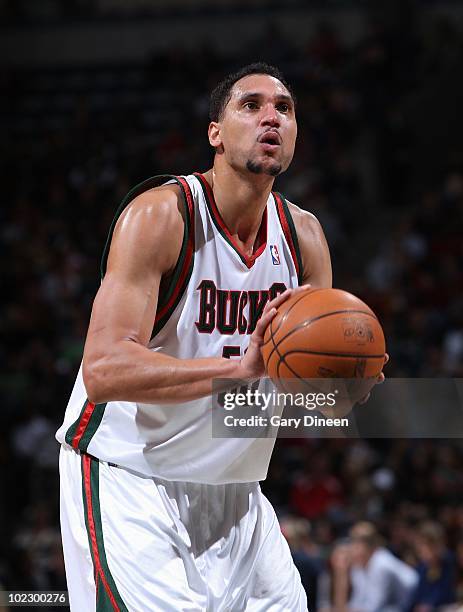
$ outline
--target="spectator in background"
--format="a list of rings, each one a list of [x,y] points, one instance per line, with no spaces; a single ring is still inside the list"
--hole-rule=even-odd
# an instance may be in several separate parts
[[[456,598],[459,603],[463,603],[463,539],[461,535],[457,542],[456,549]]]
[[[349,570],[350,564],[350,543],[340,539],[334,546],[332,551],[325,571],[320,575],[317,587],[317,612],[337,612],[346,609],[346,602],[348,601],[350,590]]]
[[[410,610],[414,612],[434,612],[438,607],[456,602],[455,580],[456,566],[454,555],[446,548],[444,532],[440,525],[430,521],[426,521],[419,528],[415,543],[416,551],[420,561],[417,567],[419,582],[413,595]]]
[[[319,548],[312,539],[311,534],[311,524],[305,519],[292,516],[288,516],[280,520],[280,524],[281,530],[289,545],[294,562],[300,574],[301,578],[302,584],[307,594],[309,610],[315,610],[317,598],[317,584],[318,578],[322,571],[324,564]]]
[[[405,612],[408,608],[409,601],[418,582],[418,576],[415,570],[396,557],[389,551],[380,545],[379,535],[374,525],[367,522],[359,522],[353,526],[350,532],[351,542],[342,556],[333,558],[333,600],[336,605],[336,609],[346,609],[358,612]],[[347,587],[350,582],[350,595]]]
[[[344,494],[342,486],[339,480],[333,473],[330,456],[320,453],[313,454],[308,451],[306,469],[302,471],[294,483],[290,492],[290,505],[294,511],[308,519],[312,520],[331,512],[338,511],[344,504]]]

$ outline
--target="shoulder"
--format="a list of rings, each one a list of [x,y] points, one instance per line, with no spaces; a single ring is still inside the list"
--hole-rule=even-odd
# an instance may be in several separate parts
[[[316,216],[308,211],[302,209],[294,203],[287,201],[289,211],[290,211],[296,230],[299,240],[304,240],[307,234],[312,235],[323,232],[322,228]]]
[[[166,272],[174,267],[179,255],[183,239],[185,224],[185,212],[182,199],[181,188],[177,185],[171,184],[150,189],[136,196],[124,209],[117,220],[112,238],[110,256],[120,252],[126,255],[130,255],[131,259],[138,264],[144,261],[148,264],[155,258],[162,272]]]
[[[397,559],[389,550],[383,547],[379,547],[373,552],[370,558],[370,565],[376,564],[379,565],[387,564],[393,562]]]
[[[332,287],[332,276],[330,255],[328,245],[322,228],[317,218],[311,213],[302,209],[290,202],[288,202],[289,211],[292,217],[295,228],[302,261],[302,284],[309,283],[314,287]]]
[[[172,184],[153,188],[146,191],[135,197],[126,207],[121,214],[116,225],[116,229],[128,223],[141,223],[140,229],[147,228],[153,229],[162,227],[175,230],[183,228],[185,212],[182,201],[181,189],[177,184]],[[156,226],[152,225],[154,222]]]
[[[392,571],[401,573],[406,572],[410,569],[413,570],[413,568],[411,568],[389,550],[383,547],[381,547],[375,550],[370,560],[370,565],[378,569],[387,569]]]

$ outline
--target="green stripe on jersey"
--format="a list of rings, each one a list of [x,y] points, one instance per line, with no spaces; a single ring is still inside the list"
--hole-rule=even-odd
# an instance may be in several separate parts
[[[77,419],[68,429],[65,435],[65,439],[66,443],[72,446],[72,442],[76,434],[78,427],[79,424],[83,415],[88,404],[88,399],[86,399],[84,403],[81,411],[78,418]]]
[[[194,254],[193,255],[190,269],[181,287],[177,286],[183,271],[189,243],[193,239],[192,232],[192,222],[189,210],[186,193],[182,184],[179,181],[178,184],[181,188],[182,200],[184,206],[185,216],[184,232],[180,254],[166,290],[163,295],[159,297],[157,313],[169,302],[175,291],[179,292],[173,304],[165,315],[155,324],[151,337],[153,337],[158,333],[177,306],[189,280],[193,266]]]
[[[95,434],[101,422],[104,415],[105,409],[108,403],[104,403],[100,404],[96,404],[93,411],[88,423],[78,445],[79,451],[86,452],[89,444],[92,438]]]
[[[288,204],[286,200],[282,194],[278,193],[281,199],[283,206],[284,211],[288,224],[292,240],[294,247],[299,270],[298,279],[300,285],[302,284],[303,278],[303,271],[302,260],[297,233],[291,213]]]

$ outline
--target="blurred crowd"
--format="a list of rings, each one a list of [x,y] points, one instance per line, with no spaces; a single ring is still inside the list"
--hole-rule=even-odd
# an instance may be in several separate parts
[[[371,18],[361,40],[349,46],[333,24],[322,22],[304,48],[295,48],[274,23],[249,47],[224,57],[206,44],[193,52],[176,48],[136,66],[5,71],[2,78],[9,124],[2,146],[2,181],[4,204],[0,209],[0,242],[2,249],[1,383],[0,478],[4,501],[0,508],[0,584],[10,589],[66,588],[59,538],[57,448],[53,435],[61,420],[80,360],[92,301],[99,284],[99,260],[113,213],[129,188],[148,176],[167,173],[184,174],[208,169],[213,158],[206,138],[208,92],[229,70],[259,59],[278,65],[292,83],[298,99],[299,140],[294,163],[276,185],[289,199],[316,214],[325,230],[333,257],[334,285],[359,295],[375,310],[384,328],[391,357],[385,375],[405,377],[462,377],[463,365],[463,148],[422,150],[420,138],[424,129],[439,131],[441,115],[425,103],[437,80],[462,68],[463,35],[451,22],[439,18],[417,28],[406,18],[387,25]],[[313,611],[363,600],[361,590],[371,558],[402,560],[411,570],[406,604],[415,612],[425,612],[463,599],[463,452],[460,444],[443,441],[359,440],[280,441],[277,446],[264,489],[282,518],[284,530],[308,588]]]
[[[428,612],[450,604],[463,603],[463,458],[461,443],[425,440],[350,440],[335,439],[306,441],[278,440],[268,477],[262,486],[280,516],[281,524],[308,592],[311,610],[344,610],[350,604],[353,610],[378,611]]]

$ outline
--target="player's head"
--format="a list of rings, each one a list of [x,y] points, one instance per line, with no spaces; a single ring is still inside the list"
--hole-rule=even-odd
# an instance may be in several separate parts
[[[355,524],[350,531],[350,542],[351,540],[350,550],[352,561],[354,565],[365,565],[373,553],[380,543],[380,538],[375,526],[371,523],[364,521],[362,521]]]
[[[295,115],[295,98],[289,85],[280,71],[276,68],[263,63],[253,63],[223,79],[212,92],[210,102],[210,111],[209,140],[218,155],[223,155],[229,165],[239,171],[245,169],[253,173],[274,176],[287,169],[293,157],[297,130]]]
[[[418,527],[415,538],[415,548],[420,560],[426,563],[431,564],[437,563],[444,554],[445,548],[445,533],[441,525],[432,521],[426,521]]]

